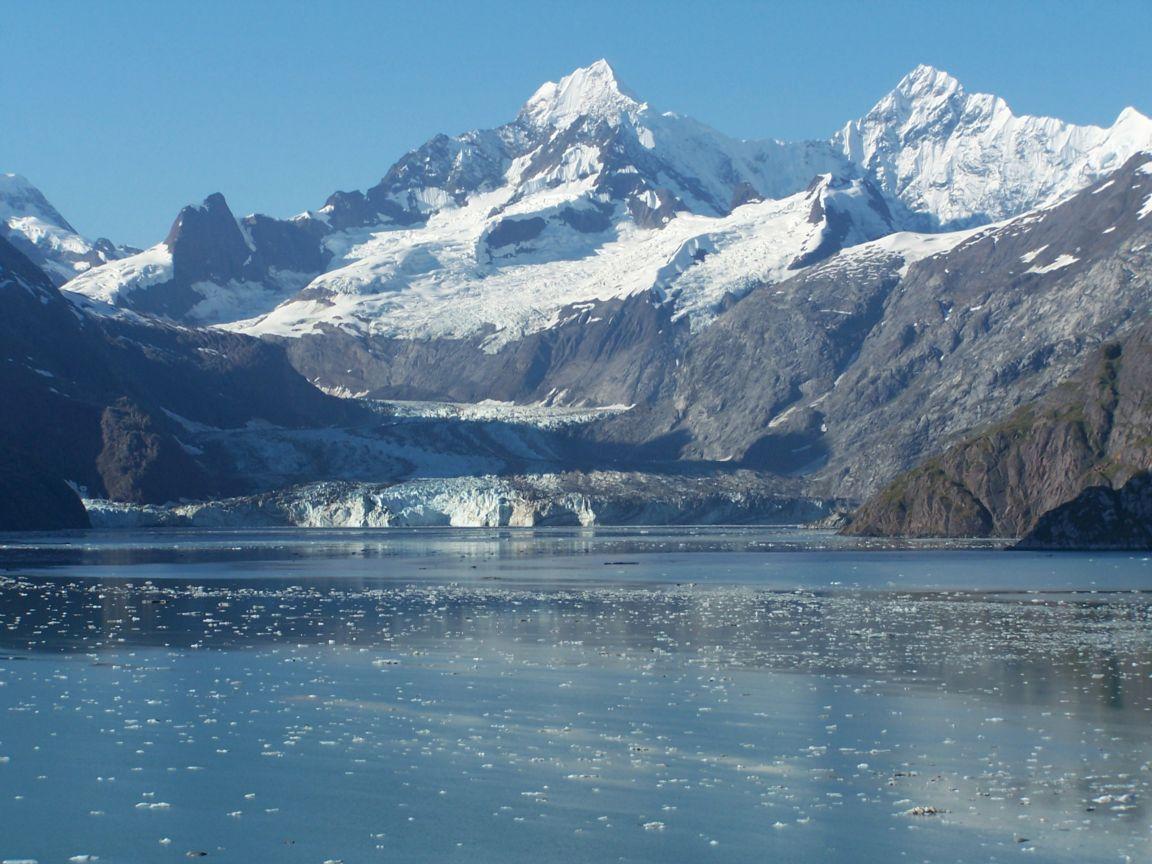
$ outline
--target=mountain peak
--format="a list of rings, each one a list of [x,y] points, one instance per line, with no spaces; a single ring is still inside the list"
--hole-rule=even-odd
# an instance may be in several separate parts
[[[1128,106],[1119,113],[1112,128],[1116,130],[1131,131],[1146,138],[1152,133],[1152,119],[1132,106]]]
[[[968,95],[958,80],[946,72],[930,65],[920,64],[902,78],[893,90],[880,99],[860,122],[886,125],[905,134],[912,130],[942,129],[951,125],[968,107],[978,107],[985,113],[1004,106],[1001,100],[990,96]]]
[[[0,173],[0,193],[6,193],[12,191],[25,191],[36,188],[24,176],[16,173]]]
[[[958,93],[963,93],[963,88],[959,81],[948,73],[930,65],[920,64],[902,78],[893,92],[910,99],[918,99],[926,97],[948,97]]]
[[[233,216],[224,196],[221,192],[214,192],[207,196],[197,208],[212,213]]]
[[[1116,123],[1131,122],[1144,122],[1149,120],[1149,117],[1141,112],[1133,106],[1127,106],[1119,113]]]
[[[178,275],[187,276],[189,281],[235,278],[252,253],[223,195],[217,192],[210,195],[199,205],[187,205],[180,211],[164,243],[173,256],[173,263]]]
[[[644,104],[619,82],[611,65],[603,58],[587,66],[576,69],[558,82],[547,82],[539,88],[521,109],[520,117],[535,126],[550,125],[556,127],[566,126],[579,117],[590,117],[617,123],[622,114],[631,114],[643,108]]]
[[[52,225],[74,233],[74,230],[37,187],[22,175],[13,173],[0,173],[0,221],[8,218],[32,216]]]

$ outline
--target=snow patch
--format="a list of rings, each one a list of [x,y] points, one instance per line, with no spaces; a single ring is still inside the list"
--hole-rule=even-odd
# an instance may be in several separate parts
[[[1050,247],[1047,244],[1036,249],[1026,253],[1020,256],[1020,261],[1025,264],[1031,264],[1032,261]]]
[[[1143,219],[1152,213],[1152,193],[1145,200],[1138,214],[1138,219]]]
[[[1074,256],[1066,254],[1062,254],[1049,264],[1041,266],[1034,266],[1025,271],[1026,274],[1043,274],[1052,272],[1059,270],[1076,263],[1079,259]]]

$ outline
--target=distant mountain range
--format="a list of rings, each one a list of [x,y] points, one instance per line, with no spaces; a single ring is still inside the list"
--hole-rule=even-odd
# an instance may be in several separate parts
[[[966,92],[954,78],[928,66],[917,67],[869,111],[824,141],[734,140],[689,118],[653,109],[620,83],[608,63],[600,61],[536,90],[510,124],[432,140],[401,159],[367,192],[335,192],[320,208],[286,220],[253,214],[237,220],[220,193],[180,211],[165,240],[142,252],[80,237],[32,185],[10,174],[0,181],[0,235],[65,291],[45,306],[68,302],[90,332],[182,333],[185,347],[206,339],[261,346],[328,394],[371,399],[533,405],[541,412],[589,411],[586,421],[543,433],[531,422],[509,431],[518,443],[486,441],[483,469],[451,420],[436,419],[435,444],[406,471],[344,470],[339,480],[389,482],[422,476],[453,453],[462,474],[576,470],[721,477],[736,471],[759,491],[819,502],[864,498],[939,449],[1045,395],[1076,374],[1101,344],[1125,337],[1149,318],[1152,193],[1152,121],[1129,107],[1107,129],[1013,114],[1002,99]],[[267,491],[279,483],[335,479],[315,452],[292,471],[252,468],[230,442],[210,470],[201,446],[182,439],[187,457],[217,483],[143,496],[151,503],[219,494]],[[317,393],[315,413],[297,421],[346,428],[352,414],[380,407],[326,402]],[[190,417],[156,396],[148,415]],[[542,433],[549,441],[534,456],[516,448]],[[993,521],[998,532],[1021,533],[1029,523]],[[914,533],[954,530],[927,519]],[[875,526],[902,527],[873,509]],[[371,445],[386,463],[388,446]]]

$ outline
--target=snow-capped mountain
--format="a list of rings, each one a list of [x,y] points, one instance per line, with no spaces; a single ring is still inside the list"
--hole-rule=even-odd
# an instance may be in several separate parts
[[[217,206],[219,248],[195,247],[207,260],[199,267],[170,262],[172,238],[137,257],[75,281],[68,289],[119,305],[156,312],[197,323],[223,323],[268,312],[322,268],[328,269],[270,319],[245,325],[251,332],[297,334],[328,326],[420,336],[496,330],[504,341],[546,326],[568,304],[666,288],[673,273],[731,240],[757,234],[761,251],[751,251],[738,281],[750,286],[781,266],[892,230],[883,202],[863,183],[846,181],[843,161],[825,145],[735,141],[689,119],[654,111],[619,84],[607,63],[601,61],[537,90],[513,121],[497,129],[436,138],[404,157],[368,192],[336,193],[319,209],[286,222],[248,216],[240,227],[254,260],[245,265],[232,217]],[[306,264],[269,268],[252,223],[275,229]],[[726,292],[741,290],[732,277],[703,296],[685,296],[682,309],[702,312]],[[820,175],[835,201],[810,223],[812,183]],[[680,214],[702,217],[661,238],[657,235]],[[638,273],[608,274],[609,264]],[[799,195],[788,204],[766,200]],[[679,303],[682,290],[666,291]]]
[[[101,264],[130,255],[138,250],[116,246],[107,239],[89,240],[78,233],[35,186],[19,174],[3,173],[0,177],[0,234],[41,267],[59,285]]]
[[[512,122],[492,130],[469,132],[454,138],[440,135],[405,156],[367,193],[336,193],[319,213],[335,228],[418,223],[451,206],[462,206],[479,193],[501,193],[489,205],[505,217],[568,204],[570,220],[589,226],[603,224],[618,205],[639,225],[650,227],[663,224],[683,210],[704,215],[725,215],[736,205],[755,197],[783,197],[801,190],[819,173],[840,173],[844,161],[823,144],[737,141],[690,119],[654,110],[619,82],[608,62],[600,60],[557,81],[544,84],[528,99]]]
[[[1129,108],[1109,130],[1044,118],[1016,117],[998,97],[966,93],[956,80],[933,67],[919,66],[863,116],[823,142],[737,141],[686,117],[654,109],[621,84],[603,59],[537,89],[512,122],[493,129],[435,138],[403,157],[367,192],[336,192],[321,208],[284,221],[253,215],[236,222],[219,196],[183,211],[164,244],[74,279],[68,289],[111,303],[195,323],[222,324],[255,334],[293,337],[340,331],[372,338],[485,338],[489,350],[557,324],[571,307],[651,293],[699,329],[728,301],[845,247],[901,229],[932,231],[977,225],[1020,214],[1080,189],[1152,143],[1152,121]]]
[[[969,227],[1014,216],[1071,194],[1119,167],[1134,153],[1152,146],[1152,120],[1130,107],[1123,110],[1112,127],[1077,126],[1052,118],[1014,115],[1004,100],[988,94],[970,94],[949,74],[923,64],[908,75],[864,117],[849,123],[833,137],[833,146],[888,196],[902,204],[910,218],[908,227],[932,230]]]
[[[565,307],[654,291],[697,325],[707,322],[726,296],[740,296],[754,285],[831,254],[843,246],[889,233],[894,228],[883,198],[866,181],[845,179],[839,173],[812,174],[813,164],[795,174],[798,191],[778,200],[756,191],[768,183],[762,162],[737,157],[742,146],[710,132],[711,140],[683,146],[683,136],[664,135],[659,126],[682,124],[694,135],[709,132],[689,121],[661,116],[645,127],[648,109],[601,81],[594,95],[577,99],[566,80],[530,99],[514,125],[498,132],[502,139],[529,133],[529,148],[470,190],[453,178],[451,190],[424,188],[366,198],[386,203],[371,226],[330,233],[323,242],[332,255],[329,268],[294,299],[240,329],[260,335],[296,336],[333,327],[366,335],[397,337],[464,337],[488,330],[492,348],[554,325]],[[582,105],[585,112],[572,117],[570,103]],[[660,149],[665,138],[681,146]]]

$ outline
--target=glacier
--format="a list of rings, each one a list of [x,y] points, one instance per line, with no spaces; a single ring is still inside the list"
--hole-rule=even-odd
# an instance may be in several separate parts
[[[320,482],[258,495],[202,502],[161,505],[139,505],[84,497],[83,501],[93,527],[116,529],[155,527],[305,527],[309,528],[488,527],[520,527],[691,524],[796,524],[823,521],[847,510],[847,501],[783,494],[749,472],[738,472],[726,478],[656,477],[617,472],[595,472],[589,475],[557,474],[420,478],[389,485],[351,482]]]

